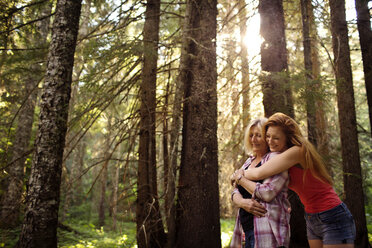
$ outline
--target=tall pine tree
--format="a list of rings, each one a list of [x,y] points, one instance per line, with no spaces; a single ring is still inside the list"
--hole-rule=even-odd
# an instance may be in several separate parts
[[[78,32],[81,7],[81,0],[59,0],[57,3],[55,17],[53,24],[52,38],[49,50],[47,69],[43,88],[41,98],[38,134],[35,144],[35,149],[26,201],[26,207],[23,226],[17,247],[41,247],[50,248],[57,247],[57,233],[59,198],[61,178],[63,153],[67,128],[68,109],[70,97],[75,48]]]
[[[202,0],[198,1],[188,0],[185,21],[185,54],[186,58],[181,66],[184,71],[183,79],[185,100],[183,111],[182,148],[179,182],[177,226],[177,236],[176,247],[212,247],[216,248],[221,247],[219,215],[218,172],[217,121],[217,81],[216,58],[216,34],[217,0]]]
[[[160,0],[148,0],[146,4],[145,21],[143,33],[144,54],[143,57],[142,82],[140,88],[140,99],[141,103],[140,112],[140,130],[138,171],[136,220],[137,222],[137,242],[139,248],[152,247],[163,247],[165,243],[165,236],[163,224],[161,217],[157,190],[156,155],[156,147],[155,131],[156,117],[155,113],[156,109],[156,86],[159,32],[160,10]]]
[[[366,220],[364,204],[364,195],[363,191],[358,139],[356,117],[354,94],[351,65],[350,60],[350,50],[348,40],[348,30],[346,21],[345,4],[345,0],[330,0],[331,24],[333,53],[334,57],[334,70],[336,79],[337,101],[340,130],[343,171],[344,175],[344,185],[345,197],[344,201],[350,210],[355,220],[357,230],[355,247],[368,247],[368,234],[366,226]]]

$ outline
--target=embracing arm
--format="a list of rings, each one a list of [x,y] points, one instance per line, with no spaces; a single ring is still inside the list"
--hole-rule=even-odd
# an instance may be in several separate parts
[[[298,146],[293,146],[282,153],[272,158],[261,166],[257,168],[249,170],[244,170],[244,177],[250,180],[255,180],[255,181],[264,179],[280,173],[284,171],[297,164],[304,164],[304,159],[301,154],[300,147]]]
[[[236,186],[238,184],[244,188],[252,195],[256,187],[256,183],[244,177],[244,173],[245,169],[243,167],[234,172],[230,179],[233,185]]]
[[[242,171],[238,171],[242,173],[242,176],[240,180],[239,181],[239,185],[240,185],[246,189],[250,194],[254,194],[253,193],[255,190],[256,186],[256,182],[254,182],[250,180],[249,180],[243,176],[244,172],[244,170],[240,170]]]
[[[260,204],[260,203],[253,199],[247,199],[243,198],[239,191],[234,190],[232,196],[232,200],[235,205],[240,208],[242,208],[246,211],[258,217],[261,217],[265,215],[266,211],[265,207]]]
[[[287,187],[289,178],[288,173],[288,171],[285,171],[281,173],[271,177],[264,180],[262,184],[257,182],[256,187],[256,188],[254,192],[254,198],[257,198],[262,200],[266,202],[271,202],[283,189],[283,188]]]

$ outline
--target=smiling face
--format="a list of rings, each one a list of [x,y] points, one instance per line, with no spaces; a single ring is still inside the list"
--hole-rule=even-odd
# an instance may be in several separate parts
[[[252,146],[252,152],[257,155],[261,156],[267,153],[268,151],[268,147],[262,135],[261,129],[257,126],[252,126],[250,130],[249,137],[250,142]]]
[[[277,126],[269,126],[266,133],[266,141],[270,149],[270,151],[275,152],[282,152],[288,149],[287,144],[287,139],[285,133],[283,132],[281,127]]]

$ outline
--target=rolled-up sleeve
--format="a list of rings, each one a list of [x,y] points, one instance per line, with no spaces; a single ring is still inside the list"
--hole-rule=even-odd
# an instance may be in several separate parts
[[[250,165],[253,158],[254,157],[249,157],[245,162],[240,168],[243,169],[245,169]],[[234,194],[239,193],[240,195],[239,189],[236,187],[235,187],[231,194],[231,199],[233,202],[233,196]]]
[[[288,183],[288,171],[285,171],[281,173],[273,176],[264,180],[262,184],[260,183],[256,183],[256,187],[254,192],[253,197],[256,198],[260,199],[266,202],[271,202],[282,190]]]
[[[231,194],[231,199],[233,202],[233,195],[237,193],[241,194],[240,193],[238,189],[239,188],[234,188],[234,189]]]

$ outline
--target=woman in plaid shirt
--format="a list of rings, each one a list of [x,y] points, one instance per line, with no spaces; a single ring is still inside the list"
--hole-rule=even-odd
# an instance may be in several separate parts
[[[267,140],[272,153],[267,153],[267,145],[261,134],[262,132],[261,126],[267,119],[259,119],[253,121],[247,128],[245,140],[245,146],[246,150],[253,152],[255,156],[251,156],[244,164],[241,169],[236,171],[231,177],[236,187],[233,192],[232,197],[233,202],[239,206],[241,200],[252,197],[252,206],[249,210],[250,213],[246,213],[244,209],[240,208],[231,245],[231,247],[241,247],[241,235],[240,222],[246,237],[245,247],[288,247],[289,243],[289,201],[287,200],[288,180],[288,172],[283,172],[259,182],[253,182],[248,180],[243,177],[243,172],[258,167],[277,154],[272,152],[281,152],[287,149],[285,135],[279,131],[271,128],[269,135],[273,137]],[[262,205],[268,212],[263,211]],[[261,205],[257,205],[259,201]]]

